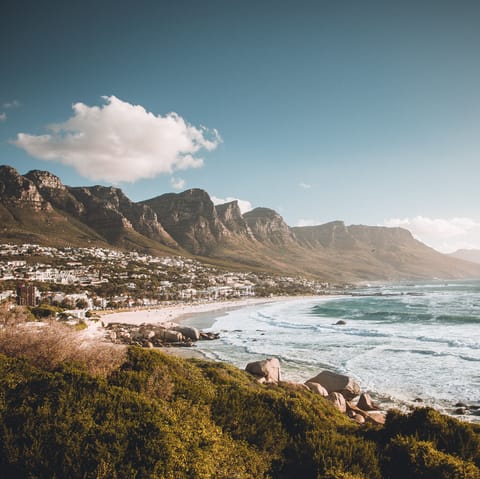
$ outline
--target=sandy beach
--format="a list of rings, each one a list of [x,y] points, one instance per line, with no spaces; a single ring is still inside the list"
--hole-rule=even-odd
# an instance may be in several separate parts
[[[190,304],[182,303],[160,307],[153,307],[149,309],[136,309],[128,311],[105,313],[101,314],[101,320],[104,324],[115,323],[123,323],[135,325],[139,325],[143,323],[156,324],[163,324],[168,327],[170,323],[175,322],[176,323],[181,322],[185,318],[212,312],[220,313],[226,311],[251,306],[257,304],[262,304],[281,301],[286,301],[306,299],[314,299],[316,296],[281,296],[270,298],[251,298],[235,300],[213,302]],[[326,295],[318,297],[327,299],[336,296],[329,296]],[[209,327],[205,325],[204,328]]]

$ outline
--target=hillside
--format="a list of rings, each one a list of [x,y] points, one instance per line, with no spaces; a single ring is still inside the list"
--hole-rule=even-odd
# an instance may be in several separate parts
[[[137,203],[132,201],[118,188],[102,186],[82,187],[71,187],[64,185],[59,178],[46,171],[33,170],[23,176],[10,166],[0,166],[0,219],[2,223],[0,242],[26,242],[57,246],[112,246],[129,250],[137,250],[159,255],[170,254],[191,255],[231,267],[249,269],[254,268],[282,274],[306,274],[322,280],[348,282],[366,280],[392,281],[406,279],[480,277],[480,265],[440,253],[415,240],[405,229],[356,225],[348,226],[339,221],[311,227],[289,227],[278,213],[268,208],[257,208],[242,215],[236,201],[215,206],[207,192],[199,189],[192,189],[179,193],[168,193]]]
[[[168,479],[318,479],[404,479],[409,477],[445,479],[455,478],[478,479],[480,463],[480,433],[479,428],[441,415],[430,409],[419,409],[407,416],[390,412],[384,427],[365,424],[361,426],[338,411],[326,398],[291,383],[260,385],[253,376],[226,364],[194,360],[184,360],[156,351],[133,348],[109,361],[112,351],[104,343],[96,348],[69,350],[69,356],[77,359],[74,363],[60,359],[63,347],[54,334],[30,332],[30,337],[17,334],[14,345],[8,332],[1,331],[0,339],[0,393],[2,397],[0,439],[0,477],[14,479],[21,478],[120,479],[161,477]]]
[[[449,255],[449,256],[460,259],[468,261],[475,263],[480,263],[480,250],[470,249],[460,249]]]

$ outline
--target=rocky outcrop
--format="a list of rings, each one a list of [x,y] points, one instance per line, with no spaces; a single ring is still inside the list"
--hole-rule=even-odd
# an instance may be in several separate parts
[[[79,218],[85,213],[85,208],[83,204],[76,199],[58,177],[47,171],[35,170],[30,170],[25,176],[35,184],[42,196],[56,208],[60,210],[64,210],[70,214]]]
[[[336,392],[332,392],[327,395],[327,400],[331,402],[338,411],[344,414],[347,412],[347,409],[345,397],[341,394]]]
[[[244,214],[243,217],[254,236],[259,242],[266,244],[270,244],[282,246],[295,242],[295,236],[292,231],[279,214],[273,210],[266,208],[255,208],[255,209]]]
[[[317,383],[324,387],[328,392],[329,394],[334,392],[341,393],[349,401],[360,394],[360,385],[354,379],[347,376],[328,371],[323,371],[316,376],[308,380],[307,382]]]
[[[142,204],[149,206],[156,214],[165,229],[175,241],[188,251],[195,254],[204,255],[211,253],[226,234],[226,229],[219,219],[214,205],[208,194],[202,189],[191,189],[179,194],[172,193],[167,194],[142,202]]]
[[[113,187],[94,186],[86,188],[69,188],[72,193],[85,207],[84,221],[90,225],[98,225],[108,237],[115,237],[119,235],[118,229],[130,229],[160,243],[170,247],[178,247],[178,245],[162,226],[153,210],[146,205],[132,202],[121,189]]]
[[[9,166],[4,165],[0,167],[0,198],[4,204],[18,208],[28,208],[34,211],[51,211],[52,207],[49,202],[44,199],[33,182],[29,179],[19,174],[17,170]]]
[[[178,325],[173,328],[175,332],[176,331],[179,332],[186,338],[190,339],[194,341],[198,341],[200,338],[200,331],[196,328],[187,326],[179,325]]]
[[[376,410],[378,409],[374,403],[372,399],[368,393],[362,393],[360,396],[359,401],[358,399],[357,407],[365,411],[371,411]]]
[[[238,235],[247,239],[254,240],[255,238],[245,219],[242,215],[237,200],[223,204],[217,205],[215,207],[218,217],[218,218],[228,231],[234,235]]]
[[[181,346],[193,346],[196,341],[201,340],[210,340],[219,338],[219,333],[203,333],[194,328],[179,325],[175,323],[155,324],[146,324],[136,325],[121,323],[109,323],[106,327],[106,338],[110,341],[119,344],[132,345],[144,347],[161,347],[170,345]]]
[[[328,392],[323,386],[317,383],[307,381],[305,384],[309,390],[323,397],[327,397],[329,393]]]
[[[262,380],[262,382],[271,383],[278,383],[281,379],[280,361],[276,358],[270,358],[264,360],[248,363],[245,369],[248,372]]]

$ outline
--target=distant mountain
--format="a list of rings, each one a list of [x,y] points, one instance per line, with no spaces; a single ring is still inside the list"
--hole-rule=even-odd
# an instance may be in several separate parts
[[[33,170],[22,176],[11,166],[0,166],[0,242],[26,242],[55,245],[88,246],[112,246],[143,251],[153,254],[178,254],[193,255],[238,268],[259,269],[288,274],[305,274],[331,281],[390,280],[432,278],[480,277],[480,266],[467,261],[439,253],[413,238],[409,231],[399,228],[374,227],[359,225],[347,226],[340,221],[309,227],[289,227],[278,213],[268,208],[257,208],[242,215],[236,201],[215,206],[207,192],[200,189],[191,189],[178,194],[168,193],[137,203],[133,202],[118,188],[102,186],[82,187],[71,187],[64,185],[59,178],[46,171]]]
[[[480,263],[480,250],[472,249],[460,249],[449,255],[449,256],[472,262],[475,263]]]

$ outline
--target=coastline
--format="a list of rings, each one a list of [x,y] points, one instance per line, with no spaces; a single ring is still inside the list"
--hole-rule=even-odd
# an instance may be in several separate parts
[[[112,312],[102,312],[100,315],[101,321],[105,324],[118,322],[135,325],[139,325],[143,323],[156,324],[168,324],[173,322],[177,323],[209,313],[215,312],[217,316],[222,313],[251,306],[276,302],[297,300],[314,299],[334,299],[340,295],[321,295],[313,296],[280,296],[268,298],[249,298],[236,300],[196,303],[191,304],[187,303],[179,303],[171,305],[159,307],[154,307],[146,309],[135,309],[130,311]],[[211,324],[202,328],[211,327]]]
[[[211,328],[218,317],[228,312],[249,307],[280,302],[312,300],[326,300],[338,298],[342,295],[324,295],[284,296],[254,298],[249,298],[233,300],[189,304],[181,303],[160,307],[141,309],[136,309],[132,311],[110,312],[101,312],[101,322],[105,325],[112,323],[122,323],[134,325],[140,325],[144,323],[157,325],[169,328],[181,323],[202,330]],[[163,352],[185,358],[192,358],[208,360],[213,360],[197,345],[193,347],[187,347],[171,346],[158,348]],[[89,328],[91,336],[101,334],[102,327],[97,327],[93,331]]]

